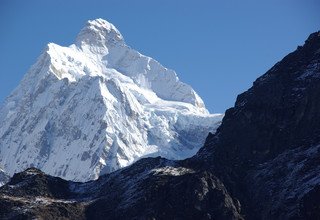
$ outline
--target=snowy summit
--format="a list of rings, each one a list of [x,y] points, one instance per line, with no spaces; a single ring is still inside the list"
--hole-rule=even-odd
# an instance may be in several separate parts
[[[128,165],[142,157],[153,156],[160,156],[171,159],[183,159],[194,155],[203,144],[209,132],[214,132],[220,123],[222,115],[209,114],[202,100],[190,86],[180,81],[175,72],[164,67],[152,58],[143,55],[127,46],[121,34],[114,25],[102,19],[89,21],[78,35],[75,44],[65,47],[50,43],[25,76],[19,85],[6,100],[0,110],[0,164],[6,172],[12,175],[29,167],[37,167],[49,174],[71,180],[84,181],[98,178],[101,174],[108,173]]]

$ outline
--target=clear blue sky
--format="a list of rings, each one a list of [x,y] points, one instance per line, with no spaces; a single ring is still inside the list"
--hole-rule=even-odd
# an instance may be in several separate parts
[[[163,0],[159,1],[145,0],[106,0],[102,1],[92,0],[88,1],[56,0],[30,0],[26,1],[8,0],[0,0],[0,102],[2,102],[18,84],[28,69],[34,62],[48,42],[54,42],[61,45],[67,45],[72,44],[77,34],[87,20],[101,17],[111,22],[121,31],[128,45],[146,55],[153,57],[165,66],[176,71],[181,80],[191,85],[200,95],[204,100],[208,109],[212,112],[223,112],[234,104],[237,95],[249,88],[257,77],[262,74],[289,52],[295,50],[298,45],[302,45],[309,34],[320,29],[320,0],[268,0],[264,1],[250,0],[225,0],[221,1],[209,0]]]

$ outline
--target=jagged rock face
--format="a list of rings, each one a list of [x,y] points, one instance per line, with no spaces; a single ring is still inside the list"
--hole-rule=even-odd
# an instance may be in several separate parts
[[[314,146],[302,147],[286,151],[275,158],[265,163],[259,165],[249,171],[245,179],[245,185],[251,188],[247,190],[251,202],[256,201],[260,201],[264,198],[263,203],[255,204],[254,209],[256,213],[255,215],[265,219],[293,219],[297,218],[308,219],[319,219],[320,211],[318,204],[319,204],[319,197],[320,177],[319,173],[320,169],[320,145]]]
[[[151,171],[145,170],[142,172],[143,176],[141,178],[141,171],[137,173],[134,169],[127,173],[122,173],[121,183],[126,182],[122,188],[115,190],[121,194],[112,195],[109,191],[102,196],[91,205],[87,210],[88,217],[94,219],[103,219],[105,215],[113,219],[210,219],[214,218],[221,219],[236,219],[240,218],[238,207],[234,203],[222,183],[211,173],[198,171],[176,165],[172,163],[163,163],[154,167]],[[114,208],[107,205],[110,201],[117,201]],[[110,182],[117,183],[119,178]]]
[[[69,186],[70,183],[62,179],[46,175],[42,172],[34,168],[30,168],[23,172],[13,176],[9,183],[0,189],[1,198],[0,203],[0,218],[3,219],[60,219],[84,219],[83,209],[84,210],[83,204],[75,202],[69,199],[76,195],[70,191]]]
[[[227,153],[233,151],[236,156],[241,159],[253,159],[252,164],[260,163],[267,159],[272,158],[285,150],[299,146],[308,146],[314,143],[319,143],[320,137],[320,129],[319,125],[320,119],[320,99],[317,98],[320,90],[320,50],[319,52],[320,44],[318,33],[315,33],[308,38],[305,45],[287,56],[266,73],[255,81],[253,87],[246,92],[238,96],[235,107],[230,109],[226,113],[226,118],[223,123],[218,132],[219,140],[226,146],[233,149],[220,151]]]
[[[214,172],[224,183],[231,194],[242,202],[247,218],[260,219],[279,219],[298,218],[320,212],[317,208],[302,211],[299,207],[310,208],[303,205],[306,196],[320,184],[319,148],[320,140],[320,100],[318,96],[320,92],[320,32],[310,35],[303,47],[299,47],[296,51],[288,55],[265,74],[255,81],[252,88],[238,96],[235,106],[227,111],[222,124],[215,135],[208,137],[205,147],[201,149],[196,158],[201,161],[206,160],[205,166],[211,166]],[[263,201],[262,205],[257,205],[257,201]]]
[[[71,180],[84,181],[98,178],[100,174],[108,173],[128,165],[142,157],[151,156],[161,156],[171,159],[182,159],[193,156],[203,144],[208,132],[213,132],[220,123],[222,115],[213,115],[208,113],[202,100],[190,86],[180,81],[175,72],[164,67],[152,58],[143,55],[127,46],[120,32],[111,24],[101,19],[97,19],[88,22],[78,35],[76,43],[68,47],[64,47],[51,43],[47,47],[13,93],[6,100],[0,111],[0,163],[6,172],[12,175],[29,167],[37,167],[49,174]]]

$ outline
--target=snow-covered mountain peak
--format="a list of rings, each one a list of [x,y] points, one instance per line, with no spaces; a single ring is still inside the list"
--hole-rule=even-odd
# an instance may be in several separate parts
[[[100,18],[99,19],[91,20],[87,21],[86,25],[85,26],[80,32],[77,37],[76,42],[77,45],[81,47],[84,43],[85,44],[92,46],[105,47],[109,45],[116,44],[123,44],[124,42],[123,36],[121,34],[115,26],[107,21]]]
[[[202,145],[208,133],[215,131],[223,116],[209,114],[202,100],[190,86],[180,81],[175,72],[162,66],[159,62],[136,51],[125,44],[119,31],[111,24],[101,19],[93,20],[89,21],[80,33],[75,44],[65,47],[52,43],[48,44],[44,51],[37,61],[30,69],[14,92],[9,96],[0,111],[0,163],[10,175],[29,167],[37,167],[50,174],[74,180],[82,181],[96,178],[101,174],[112,171],[128,165],[142,157],[149,156],[161,156],[172,159],[182,159],[194,155]]]
[[[80,31],[75,44],[68,47],[62,47],[52,43],[48,45],[47,53],[51,56],[51,67],[52,71],[59,79],[66,78],[70,81],[74,81],[85,75],[95,76],[102,75],[107,78],[114,77],[114,74],[109,74],[111,68],[121,73],[121,77],[126,76],[130,78],[136,84],[140,87],[151,90],[159,97],[165,100],[172,101],[186,102],[195,106],[203,113],[208,113],[202,100],[194,90],[188,85],[181,82],[175,72],[162,66],[159,62],[149,57],[143,55],[126,45],[121,34],[114,25],[102,19],[95,19],[87,22],[84,28]],[[65,64],[70,62],[76,71],[70,70]]]

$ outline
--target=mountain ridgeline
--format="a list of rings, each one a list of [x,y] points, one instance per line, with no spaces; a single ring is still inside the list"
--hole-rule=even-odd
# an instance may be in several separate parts
[[[15,90],[11,94],[0,108],[0,166],[11,176],[30,167],[36,167],[51,175],[74,181],[86,181],[96,179],[101,175],[129,165],[140,158],[161,156],[170,159],[183,159],[193,156],[203,144],[208,133],[214,132],[221,122],[222,114],[209,114],[202,100],[190,86],[180,81],[175,72],[162,66],[159,62],[138,52],[126,45],[123,37],[114,25],[102,19],[88,21],[77,37],[75,43],[66,48],[50,42]]]
[[[50,176],[35,168],[30,168],[20,173],[15,174],[7,184],[0,188],[0,219],[54,219],[58,218],[65,219],[320,219],[320,101],[319,97],[320,91],[320,31],[310,35],[305,44],[279,62],[255,81],[250,89],[238,96],[234,107],[227,110],[220,126],[215,133],[209,134],[204,145],[195,156],[182,160],[170,160],[159,157],[142,159],[125,168],[101,176],[96,180],[84,183],[67,181],[57,177]]]

